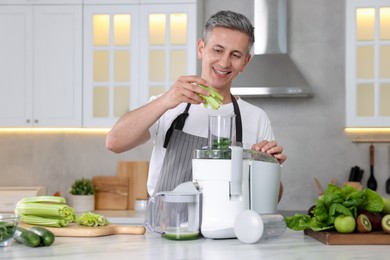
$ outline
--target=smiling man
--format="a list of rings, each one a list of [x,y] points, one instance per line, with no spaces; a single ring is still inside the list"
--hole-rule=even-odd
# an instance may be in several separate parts
[[[107,136],[106,143],[107,149],[117,153],[126,151],[144,143],[152,138],[154,146],[150,161],[148,181],[148,191],[151,196],[157,192],[173,190],[178,184],[192,180],[192,168],[191,163],[193,150],[201,148],[208,145],[208,115],[236,114],[237,141],[243,144],[243,149],[254,149],[272,154],[282,164],[287,158],[283,152],[283,148],[277,144],[272,131],[270,121],[264,111],[235,96],[231,95],[230,91],[232,82],[245,68],[249,63],[251,57],[250,52],[254,42],[254,29],[250,21],[244,16],[238,13],[230,11],[221,11],[210,17],[205,26],[203,38],[198,41],[198,57],[202,63],[202,71],[200,76],[182,76],[173,84],[171,88],[160,96],[154,97],[145,105],[122,116],[111,130]],[[209,107],[203,107],[201,95],[211,95],[208,91],[198,86],[199,83],[208,86],[223,96],[223,105],[217,110],[213,110]],[[280,197],[283,190],[281,184]]]
[[[230,97],[230,90],[231,84],[238,74],[243,71],[249,61],[251,56],[248,52],[248,48],[249,36],[241,31],[237,31],[220,27],[215,27],[214,29],[205,35],[204,39],[198,41],[198,58],[202,60],[202,78],[206,79],[209,85],[218,91],[223,96],[226,103],[231,102]]]

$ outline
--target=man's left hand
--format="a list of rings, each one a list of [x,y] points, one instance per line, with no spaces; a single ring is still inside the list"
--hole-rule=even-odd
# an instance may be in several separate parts
[[[264,152],[272,155],[277,159],[280,164],[282,164],[287,158],[287,156],[281,152],[283,152],[283,147],[278,145],[276,141],[267,141],[265,140],[261,142],[253,145],[252,144],[252,149],[258,151]]]

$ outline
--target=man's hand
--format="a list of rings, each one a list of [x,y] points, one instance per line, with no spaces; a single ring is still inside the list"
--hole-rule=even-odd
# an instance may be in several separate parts
[[[201,94],[208,96],[210,93],[197,85],[198,84],[207,85],[208,83],[203,79],[197,76],[182,76],[174,83],[170,89],[163,94],[160,98],[165,108],[169,109],[173,108],[182,103],[200,104],[204,100],[198,95]],[[192,84],[196,82],[197,84]]]
[[[282,146],[278,146],[276,141],[267,141],[265,140],[261,142],[253,145],[252,144],[252,149],[258,151],[264,152],[272,155],[277,159],[280,164],[282,164],[287,158],[287,156],[286,155],[281,152],[283,152],[283,148]]]

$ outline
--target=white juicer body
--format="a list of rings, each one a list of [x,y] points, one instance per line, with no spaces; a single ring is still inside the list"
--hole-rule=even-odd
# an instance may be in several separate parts
[[[234,222],[238,214],[246,209],[249,209],[249,161],[240,159],[242,163],[238,167],[241,167],[241,172],[236,172],[232,175],[232,171],[238,171],[236,167],[232,166],[232,160],[228,159],[193,159],[192,163],[193,167],[193,181],[198,183],[200,191],[202,192],[202,209],[201,232],[204,237],[216,239],[227,238],[235,238],[234,227]],[[232,195],[232,177],[235,173],[241,175],[241,190],[240,194]]]

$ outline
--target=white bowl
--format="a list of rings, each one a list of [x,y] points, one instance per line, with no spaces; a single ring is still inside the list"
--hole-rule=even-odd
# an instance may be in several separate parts
[[[148,200],[135,200],[135,210],[138,212],[144,212],[146,211],[146,207]]]

